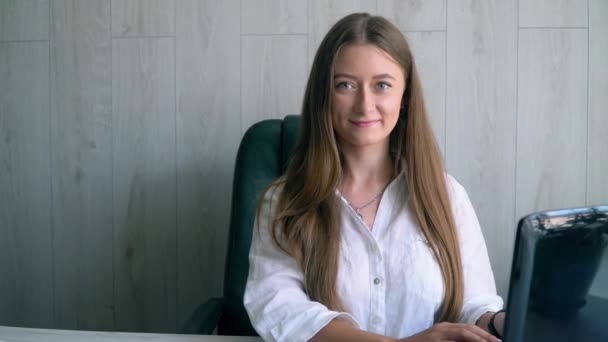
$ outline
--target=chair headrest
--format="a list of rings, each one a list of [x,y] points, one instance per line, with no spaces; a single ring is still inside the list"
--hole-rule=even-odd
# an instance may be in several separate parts
[[[299,138],[300,130],[300,115],[287,115],[282,122],[281,137],[281,159],[282,171],[285,170],[297,143]]]

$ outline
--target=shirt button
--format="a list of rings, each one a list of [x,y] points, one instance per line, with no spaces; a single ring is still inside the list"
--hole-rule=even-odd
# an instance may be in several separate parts
[[[373,281],[375,285],[379,285],[381,282],[380,278],[376,277]]]

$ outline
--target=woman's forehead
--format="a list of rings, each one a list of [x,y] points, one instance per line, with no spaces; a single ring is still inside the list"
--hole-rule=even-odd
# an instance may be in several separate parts
[[[334,67],[334,74],[354,72],[374,75],[381,74],[399,74],[403,75],[403,67],[392,57],[386,51],[375,45],[370,43],[365,43],[361,44],[348,44],[341,47],[336,57]]]

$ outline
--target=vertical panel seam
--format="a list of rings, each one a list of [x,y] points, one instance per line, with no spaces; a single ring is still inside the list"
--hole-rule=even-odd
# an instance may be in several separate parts
[[[48,81],[47,85],[48,89],[48,104],[49,126],[49,172],[50,194],[49,198],[50,202],[50,206],[49,210],[50,218],[51,246],[52,256],[51,260],[52,288],[52,318],[53,326],[56,326],[57,322],[56,317],[56,301],[55,268],[56,255],[55,254],[55,228],[53,216],[54,208],[53,199],[54,195],[53,178],[53,155],[52,122],[53,122],[52,107],[51,63],[52,37],[51,31],[53,18],[52,17],[52,10],[53,2],[50,2],[48,9],[48,60]]]
[[[241,139],[245,133],[245,127],[243,127],[243,29],[242,25],[239,29],[239,77],[240,80],[239,93],[240,102],[239,106],[240,110],[241,126]],[[240,23],[243,19],[243,0],[239,0],[239,17],[241,18]]]
[[[243,120],[242,115],[243,102],[242,97],[242,55],[243,45],[242,43],[243,39],[240,35],[243,29],[242,25],[238,29],[239,35],[239,85],[239,104],[241,120],[241,137],[244,136]],[[220,290],[223,296],[224,289],[226,288],[227,270],[227,254],[230,249],[230,227],[227,236],[226,234],[227,243],[225,244],[226,248],[224,252],[225,257],[221,266],[219,266],[223,276],[219,280],[221,285]],[[231,189],[228,193],[228,216],[227,220],[228,226],[229,228],[232,220],[231,215],[232,215],[231,210],[233,197],[234,183],[233,179],[229,178],[227,186]],[[242,0],[239,0],[239,17],[242,17],[243,13],[242,6]],[[233,166],[233,174],[236,175],[236,155],[232,156],[234,161]],[[236,154],[237,153],[238,154],[241,138],[238,139]]]
[[[444,112],[443,143],[443,156],[444,166],[447,172],[448,166],[449,168],[448,161],[447,125],[448,127],[447,117],[448,87],[449,87],[448,80],[448,9],[449,5],[446,1],[445,12],[445,20],[444,53],[444,83],[445,87],[444,92]]]
[[[443,30],[446,31],[447,31],[448,17],[448,7],[449,5],[447,0],[444,0],[445,15],[444,22]]]
[[[242,25],[239,29],[239,75],[240,82],[239,91],[239,96],[240,102],[239,106],[240,128],[240,133],[241,139],[244,134],[243,119],[243,99],[242,95],[243,83],[242,71],[243,67],[243,48]],[[243,15],[242,8],[242,0],[239,0],[239,12],[240,10],[239,16],[241,19],[239,22],[242,22],[242,15]]]
[[[116,300],[116,283],[115,254],[115,242],[116,244],[115,233],[116,218],[115,215],[115,169],[115,153],[114,118],[114,100],[113,95],[114,85],[113,74],[114,67],[113,43],[114,41],[112,37],[113,23],[112,17],[113,11],[112,0],[109,0],[109,36],[106,38],[109,40],[110,58],[110,118],[111,142],[110,147],[111,159],[111,181],[112,183],[111,190],[112,212],[111,210],[112,224],[112,237],[111,241],[112,259],[111,266],[112,264],[112,312],[113,326],[116,331],[117,327],[116,318],[117,307],[118,308]]]
[[[444,102],[444,110],[443,144],[443,148],[444,154],[443,158],[446,169],[447,169],[447,132],[447,103],[448,95],[447,97],[448,79],[448,23],[448,15],[449,5],[446,0],[445,13],[445,18],[444,26],[445,30],[444,43]]]
[[[515,112],[515,125],[514,168],[514,190],[513,215],[514,225],[516,224],[518,219],[517,215],[517,200],[518,196],[517,189],[517,178],[518,170],[517,166],[518,158],[518,132],[519,128],[518,124],[519,114],[519,75],[520,65],[519,56],[520,34],[519,22],[520,18],[520,14],[519,1],[517,1],[516,7],[516,12],[517,18],[515,27],[516,31],[516,71],[515,69],[516,77]]]
[[[585,201],[586,205],[590,205],[589,192],[589,186],[590,188],[589,179],[590,168],[589,165],[590,140],[589,131],[589,118],[591,94],[590,66],[590,56],[591,52],[590,39],[590,33],[591,29],[590,22],[590,9],[589,0],[587,0],[587,89],[586,132],[586,151],[585,158],[586,156],[585,165],[586,169],[585,176]]]
[[[309,77],[310,77],[310,73],[312,69],[312,63],[314,59],[312,56],[313,60],[312,61],[310,55],[311,53],[310,48],[311,50],[310,38],[311,40],[310,33],[310,1],[312,0],[308,0],[306,3],[306,65],[306,69],[308,76]],[[300,115],[304,114],[301,112],[303,107],[303,95],[302,98],[302,103],[300,107]]]
[[[178,110],[177,87],[177,6],[177,2],[173,0],[174,26],[174,34],[173,43],[174,61],[173,59],[174,67],[174,144],[175,142],[174,151],[175,187],[175,267],[175,298],[174,303],[175,307],[174,318],[174,331],[177,331],[179,314],[178,316],[179,308],[179,266],[180,266],[178,253],[179,249],[179,220],[178,216],[179,206],[178,153]]]

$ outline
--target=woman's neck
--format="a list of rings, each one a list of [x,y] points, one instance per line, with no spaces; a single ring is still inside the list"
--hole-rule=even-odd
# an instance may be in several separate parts
[[[352,188],[367,189],[372,190],[379,187],[385,187],[394,177],[394,164],[386,148],[379,149],[370,146],[370,148],[351,150],[342,150],[342,158],[343,177],[341,183],[341,189],[351,193]]]

